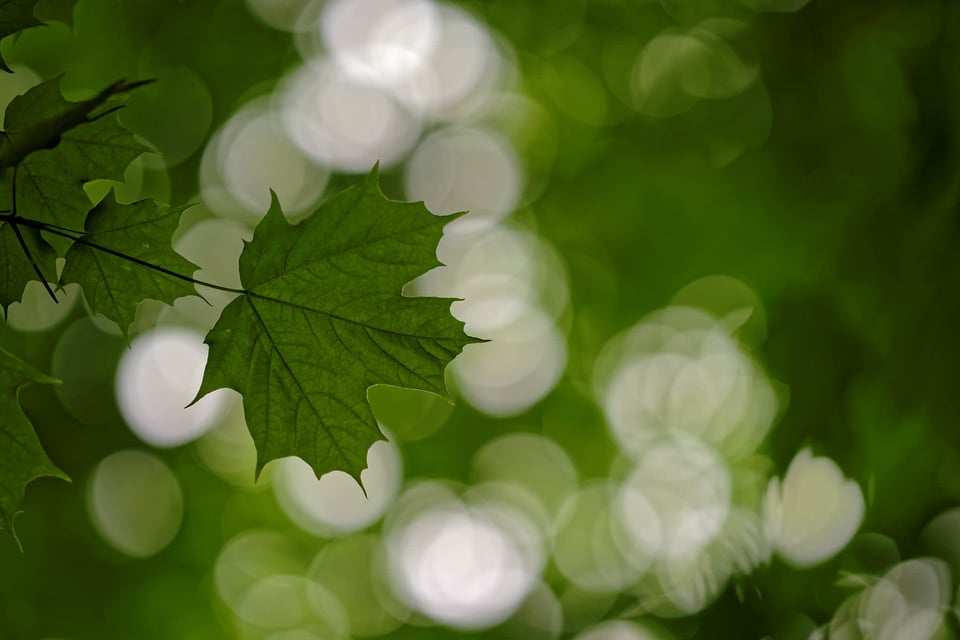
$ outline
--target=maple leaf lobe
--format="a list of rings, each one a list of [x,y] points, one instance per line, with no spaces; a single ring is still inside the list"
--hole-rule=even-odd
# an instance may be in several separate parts
[[[27,484],[40,477],[55,477],[69,481],[68,477],[49,460],[19,402],[19,394],[22,388],[33,383],[54,384],[59,382],[43,374],[7,351],[0,349],[0,414],[5,418],[0,424],[0,440],[6,453],[4,464],[0,466],[0,530],[14,538],[18,545],[13,523],[15,517],[20,511],[20,506]]]
[[[117,323],[125,335],[134,320],[137,308],[144,299],[151,299],[172,305],[177,298],[198,294],[191,283],[142,266],[148,264],[188,277],[198,267],[174,251],[170,239],[178,227],[181,214],[190,207],[161,205],[149,199],[129,204],[119,204],[113,196],[108,196],[86,217],[84,242],[74,242],[67,253],[60,284],[75,282],[81,285],[93,312],[102,314]],[[128,257],[124,258],[96,247],[107,247]],[[129,258],[137,259],[141,264],[133,262]]]
[[[14,167],[17,213],[42,223],[72,229],[82,229],[87,215],[93,205],[82,185],[93,179],[122,180],[125,169],[136,157],[152,150],[118,121],[116,111],[128,93],[150,81],[127,82],[117,81],[86,101],[72,102],[63,98],[60,87],[62,76],[57,76],[41,83],[11,101],[4,116],[5,135],[0,140],[0,169]],[[45,240],[63,256],[72,242],[63,236],[41,233]]]
[[[472,340],[463,333],[463,323],[449,315],[451,299],[402,296],[403,286],[431,268],[442,265],[435,252],[447,219],[432,215],[423,204],[393,201],[383,197],[375,168],[365,180],[323,204],[312,216],[293,226],[286,219],[276,197],[240,257],[241,281],[246,292],[228,304],[206,341],[211,351],[198,397],[224,386],[243,393],[246,419],[258,450],[257,472],[272,459],[296,455],[307,461],[318,475],[341,469],[359,480],[369,446],[382,437],[366,396],[370,386],[382,384],[426,390],[449,398],[444,383],[444,368]]]

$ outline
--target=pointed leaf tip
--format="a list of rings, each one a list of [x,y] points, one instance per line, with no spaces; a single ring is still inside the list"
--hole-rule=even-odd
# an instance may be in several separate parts
[[[37,371],[30,365],[7,351],[0,349],[0,413],[5,417],[0,426],[0,445],[8,454],[0,470],[0,532],[7,532],[22,550],[14,528],[14,519],[21,511],[20,506],[28,484],[40,477],[53,477],[69,480],[65,473],[54,465],[47,456],[29,420],[22,409],[19,399],[21,388],[31,384],[49,384],[53,379]]]
[[[454,222],[470,214],[469,210],[464,210],[446,214],[434,214],[445,219],[447,224]]]
[[[361,186],[362,190],[366,192],[370,192],[378,194],[382,194],[380,187],[379,173],[380,161],[378,160],[374,165],[369,173],[362,179]]]

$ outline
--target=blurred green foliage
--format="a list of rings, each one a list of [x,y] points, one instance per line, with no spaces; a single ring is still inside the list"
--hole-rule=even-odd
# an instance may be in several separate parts
[[[733,276],[755,290],[766,310],[766,338],[751,351],[789,398],[763,448],[780,474],[804,445],[832,458],[865,490],[866,513],[861,537],[831,562],[802,572],[777,561],[732,584],[701,614],[658,622],[678,638],[803,638],[830,618],[849,592],[837,583],[844,572],[877,575],[901,559],[930,554],[920,533],[933,517],[960,502],[960,441],[955,408],[960,374],[960,266],[958,212],[960,197],[960,4],[946,0],[813,0],[795,11],[762,13],[734,0],[561,0],[549,3],[479,0],[459,3],[512,46],[525,90],[544,110],[519,147],[532,193],[514,219],[552,243],[567,265],[571,303],[561,322],[567,332],[568,362],[564,378],[543,401],[514,418],[494,419],[461,402],[454,408],[418,405],[420,398],[393,391],[372,391],[373,407],[401,446],[408,478],[438,477],[466,483],[475,450],[500,435],[517,431],[542,432],[566,448],[582,479],[604,477],[617,453],[591,392],[591,367],[606,340],[670,300],[686,283],[715,273]],[[73,485],[46,479],[31,484],[17,529],[25,551],[0,538],[0,638],[240,638],[218,600],[211,571],[224,541],[248,529],[269,528],[289,534],[304,565],[322,544],[286,519],[267,484],[240,488],[211,473],[191,445],[156,452],[181,479],[185,515],[180,533],[162,554],[142,560],[125,557],[99,538],[86,512],[87,479],[98,462],[115,450],[144,446],[124,425],[113,400],[114,373],[124,340],[98,332],[79,303],[56,328],[34,333],[2,327],[0,345],[65,382],[56,389],[38,385],[23,390],[22,403],[51,459],[75,480]],[[64,90],[80,96],[121,79],[159,78],[132,99],[121,118],[168,156],[168,169],[143,168],[146,191],[177,205],[196,198],[202,148],[211,133],[248,99],[266,94],[300,59],[291,36],[261,23],[239,0],[77,0],[73,30],[62,24],[32,29],[2,42],[3,59],[46,78],[65,71]],[[659,33],[720,19],[738,21],[727,43],[757,73],[757,80],[734,96],[696,100],[669,118],[645,113],[630,83],[637,56]],[[632,599],[624,595],[583,605],[588,621],[630,612]],[[457,638],[463,633],[439,627],[404,626],[389,635],[398,638]],[[403,196],[398,173],[383,176],[388,195]],[[509,637],[504,630],[474,632],[478,637]],[[351,179],[335,176],[326,193]]]

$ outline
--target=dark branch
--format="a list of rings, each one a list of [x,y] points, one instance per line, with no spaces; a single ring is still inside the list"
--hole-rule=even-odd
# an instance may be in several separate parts
[[[75,231],[65,229],[39,221],[23,218],[16,218],[14,214],[0,215],[0,222],[13,222],[41,230],[56,235],[70,239],[77,243],[87,246],[95,250],[103,252],[124,260],[186,282],[230,293],[247,294],[246,290],[223,286],[190,277],[138,258],[101,245],[90,240],[83,234]]]
[[[16,210],[16,190],[17,166],[15,166],[13,171],[11,192],[12,210],[8,215],[9,219],[7,221],[11,226],[24,253],[42,285],[55,303],[60,303],[37,263],[28,246],[18,225],[19,219]]]
[[[11,215],[9,217],[4,215],[4,220],[10,224],[16,236],[19,243],[38,278],[48,293],[55,303],[60,303],[56,296],[29,249],[23,236],[19,228],[19,223],[25,219],[15,217]]]

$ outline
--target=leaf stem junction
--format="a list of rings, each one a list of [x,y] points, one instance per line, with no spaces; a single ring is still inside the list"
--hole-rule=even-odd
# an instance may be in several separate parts
[[[57,301],[56,297],[35,261],[18,227],[23,226],[66,238],[95,250],[103,252],[140,266],[189,283],[225,292],[244,295],[250,293],[244,289],[229,287],[220,285],[188,276],[99,244],[89,239],[86,233],[57,226],[41,221],[20,217],[14,212],[0,213],[0,222],[7,223],[11,225],[27,257],[46,289],[53,299]]]

